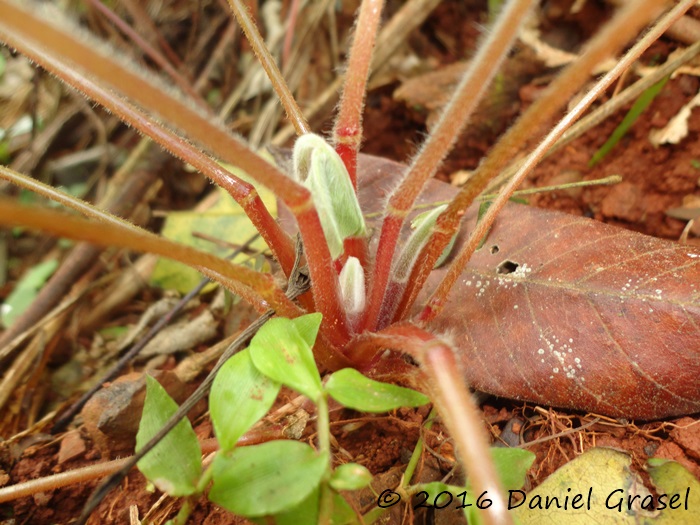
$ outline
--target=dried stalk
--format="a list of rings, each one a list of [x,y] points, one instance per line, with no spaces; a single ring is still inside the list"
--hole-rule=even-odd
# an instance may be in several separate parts
[[[554,128],[528,157],[513,177],[503,189],[471,233],[467,242],[450,266],[448,271],[431,296],[419,317],[422,322],[426,322],[434,318],[442,309],[449,293],[483,238],[487,235],[501,209],[505,206],[513,193],[524,179],[564,133],[613,82],[636,61],[643,52],[664,33],[667,28],[695,3],[694,0],[682,0],[655,25],[602,79],[597,82],[594,86]]]
[[[245,34],[259,62],[267,74],[286,112],[298,135],[309,133],[310,128],[286,83],[275,61],[268,50],[255,24],[252,20],[245,5],[239,0],[227,0]]]
[[[337,347],[342,347],[350,338],[347,320],[340,301],[339,285],[319,220],[308,190],[284,175],[275,167],[249,150],[244,144],[220,127],[168,93],[105,55],[99,54],[64,30],[53,26],[33,13],[19,9],[9,0],[0,0],[0,7],[7,10],[9,16],[0,21],[0,37],[30,56],[41,65],[89,97],[98,101],[162,145],[167,150],[189,163],[227,190],[244,209],[287,273],[293,264],[293,249],[289,238],[272,218],[252,186],[233,176],[175,132],[154,121],[103,86],[112,86],[145,107],[154,108],[177,127],[188,130],[188,135],[205,144],[223,159],[234,163],[279,195],[295,216],[307,249],[307,261],[314,286],[313,290],[316,307],[324,316],[322,332]],[[108,72],[103,61],[115,69]],[[97,77],[101,82],[94,82],[91,77]],[[111,79],[119,79],[115,87]],[[89,71],[90,75],[82,74],[83,69]],[[93,42],[95,48],[105,47]]]
[[[456,197],[438,219],[433,236],[423,249],[413,270],[395,318],[404,318],[415,301],[437,260],[458,228],[465,211],[498,173],[518,152],[567,102],[585,84],[596,65],[615,53],[657,15],[662,6],[667,3],[663,0],[641,0],[625,4],[586,47],[580,58],[552,82],[544,95],[531,105],[528,109],[497,143]]]
[[[371,70],[378,71],[406,38],[410,32],[423,23],[435,7],[439,4],[440,0],[408,0],[382,29],[378,37]],[[316,96],[314,101],[305,111],[306,118],[311,120],[324,110],[330,108],[336,101],[344,79],[342,75],[336,78],[320,95]],[[286,126],[273,137],[272,144],[280,146],[286,144],[294,134],[294,127]]]

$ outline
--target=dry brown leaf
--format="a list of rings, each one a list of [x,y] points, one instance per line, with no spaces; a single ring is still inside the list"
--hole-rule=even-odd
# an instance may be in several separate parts
[[[688,135],[688,120],[694,107],[700,106],[700,91],[698,94],[680,109],[674,117],[670,119],[666,126],[660,129],[655,129],[649,132],[649,139],[653,145],[658,147],[663,144],[677,144]]]
[[[580,217],[510,203],[500,215],[483,248],[477,252],[454,289],[441,316],[427,328],[440,334],[449,334],[460,351],[467,381],[474,388],[496,395],[553,406],[596,412],[616,417],[652,419],[700,412],[700,249],[647,236]],[[361,199],[365,212],[379,211],[395,174],[405,168],[389,161],[364,157]],[[432,180],[422,201],[444,201],[454,194],[454,187]],[[427,285],[429,293],[445,271],[447,265],[434,271]],[[474,224],[475,210],[467,214],[467,232]]]

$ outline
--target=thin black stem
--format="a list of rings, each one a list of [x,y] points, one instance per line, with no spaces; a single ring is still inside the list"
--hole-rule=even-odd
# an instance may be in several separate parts
[[[115,379],[152,339],[177,316],[187,303],[199,294],[205,286],[213,281],[205,277],[173,307],[170,311],[160,318],[138,342],[133,345],[101,379],[64,413],[60,417],[52,427],[51,433],[56,434],[63,431],[72,421],[75,416],[81,411],[84,406],[102,387],[106,383]],[[258,238],[260,234],[255,234],[242,245],[231,253],[227,258],[231,259],[244,251]]]
[[[122,468],[113,474],[97,487],[84,507],[82,512],[75,524],[79,525],[85,525],[90,515],[109,492],[114,488],[128,475],[129,471],[167,435],[208,392],[218,372],[227,361],[231,357],[241,349],[269,319],[275,315],[275,311],[271,309],[264,313],[243,331],[239,337],[234,340],[221,356],[214,367],[196,390],[177,410],[153,438],[146,443]],[[293,270],[290,275],[286,295],[291,301],[311,288],[306,267],[300,268],[300,263],[302,252],[301,243],[297,241],[297,255]]]

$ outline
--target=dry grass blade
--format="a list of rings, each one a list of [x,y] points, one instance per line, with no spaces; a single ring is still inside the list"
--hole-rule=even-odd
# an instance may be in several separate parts
[[[276,285],[271,275],[253,271],[243,266],[233,264],[207,253],[182,245],[178,244],[132,226],[127,228],[113,224],[98,224],[76,217],[69,216],[52,210],[31,209],[6,199],[1,199],[0,220],[5,225],[20,225],[45,231],[58,236],[70,237],[104,246],[118,246],[139,251],[154,253],[162,256],[185,261],[209,277],[219,282],[263,311],[267,310],[268,304],[273,305],[284,315],[294,317],[300,315],[300,309],[288,300],[282,291]]]
[[[646,0],[623,6],[609,23],[587,44],[583,53],[577,61],[562,72],[547,88],[547,95],[538,99],[499,140],[464,187],[438,219],[433,236],[423,249],[409,281],[409,285],[399,308],[397,317],[402,318],[408,314],[408,306],[412,305],[435,263],[458,229],[465,210],[509,161],[517,155],[523,144],[535,134],[539,134],[544,126],[586,82],[597,64],[614,54],[658,14],[666,3],[659,0]]]

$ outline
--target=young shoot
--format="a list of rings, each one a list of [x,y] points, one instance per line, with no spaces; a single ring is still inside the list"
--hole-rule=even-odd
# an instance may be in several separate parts
[[[324,234],[333,259],[337,259],[344,253],[343,245],[346,238],[365,237],[367,232],[363,215],[348,173],[341,159],[332,147],[320,136],[313,134],[305,134],[298,138],[295,144],[293,154],[293,168],[295,178],[309,189],[320,219]]]
[[[417,407],[429,403],[429,398],[413,390],[368,379],[354,369],[342,369],[331,375],[324,385],[312,353],[321,321],[321,314],[309,314],[294,319],[272,318],[258,331],[247,348],[232,357],[223,365],[212,386],[209,405],[212,420],[220,448],[209,467],[202,469],[200,448],[189,421],[185,419],[158,445],[138,463],[139,468],[153,484],[171,496],[188,496],[174,524],[184,524],[195,500],[211,484],[208,496],[211,501],[238,515],[248,518],[270,518],[280,523],[361,523],[360,518],[339,492],[365,488],[373,478],[364,466],[351,462],[333,468],[328,403],[329,396],[345,407],[364,412],[381,413],[403,407]],[[239,439],[267,414],[283,385],[305,395],[317,406],[317,447],[295,440],[275,440],[253,446],[237,447]],[[138,446],[148,441],[178,407],[154,378],[147,379],[147,395],[137,441]]]
[[[353,257],[349,257],[340,273],[340,285],[343,302],[346,312],[351,323],[356,320],[363,311],[366,303],[366,293],[364,272],[359,259]]]

